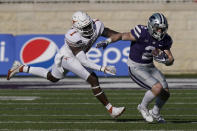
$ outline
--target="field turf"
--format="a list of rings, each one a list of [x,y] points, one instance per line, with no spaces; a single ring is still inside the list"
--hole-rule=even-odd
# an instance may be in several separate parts
[[[167,122],[166,124],[150,123],[146,123],[142,118],[140,114],[136,108],[141,100],[145,90],[129,89],[118,89],[114,90],[106,89],[104,90],[112,104],[116,106],[126,106],[126,110],[122,116],[117,119],[111,118],[109,114],[106,110],[103,105],[99,103],[97,99],[93,96],[92,91],[87,89],[83,90],[75,89],[71,89],[67,90],[63,89],[16,89],[0,89],[0,130],[11,130],[38,131],[36,130],[49,131],[76,131],[80,130],[85,131],[101,131],[114,130],[118,131],[135,130],[197,130],[197,90],[187,89],[189,90],[183,90],[171,89],[171,97],[161,112]]]

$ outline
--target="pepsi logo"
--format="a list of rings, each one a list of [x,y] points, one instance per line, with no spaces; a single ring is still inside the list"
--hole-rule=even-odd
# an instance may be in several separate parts
[[[43,37],[34,37],[26,42],[23,46],[20,52],[20,58],[22,63],[27,65],[40,67],[44,67],[50,69],[52,66],[54,62],[54,59],[55,55],[59,49],[58,48],[54,41],[51,40],[47,38]]]

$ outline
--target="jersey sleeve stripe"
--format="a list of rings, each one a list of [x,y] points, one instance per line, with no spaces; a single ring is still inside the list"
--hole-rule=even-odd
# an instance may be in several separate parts
[[[140,30],[139,26],[135,26],[135,27],[140,34],[141,32],[141,28]]]
[[[138,32],[137,32],[135,28],[134,27],[134,31],[135,35],[139,38],[140,36]]]

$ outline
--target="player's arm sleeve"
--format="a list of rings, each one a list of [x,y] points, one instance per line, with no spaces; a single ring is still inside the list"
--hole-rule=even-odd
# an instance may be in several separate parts
[[[167,40],[164,42],[166,42],[165,46],[160,50],[170,50],[171,46],[172,46],[173,42],[172,38],[169,36],[167,36]]]
[[[143,35],[144,30],[143,26],[139,25],[137,25],[132,29],[131,30],[132,37],[133,35],[136,40],[140,39]]]
[[[99,19],[95,19],[93,20],[95,24],[97,29],[99,29],[98,32],[99,36],[103,33],[104,29],[104,26],[103,21],[102,23]]]
[[[174,61],[174,58],[172,53],[170,49],[172,45],[173,41],[169,35],[169,39],[167,40],[167,44],[168,45],[164,46],[164,52],[167,54],[168,58],[168,62],[164,65],[169,66],[173,65]]]
[[[83,52],[85,51],[80,51],[80,52],[76,54],[77,59],[81,62],[80,63],[86,67],[96,70],[100,71],[101,67],[101,66],[94,63],[89,60],[88,59],[85,53]]]

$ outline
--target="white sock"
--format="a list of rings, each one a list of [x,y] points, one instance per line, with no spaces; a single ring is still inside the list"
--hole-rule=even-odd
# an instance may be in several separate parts
[[[29,70],[30,66],[24,65],[23,68],[23,72],[28,73],[29,73]]]
[[[109,103],[105,106],[107,110],[111,110],[109,109],[113,106],[111,105],[113,104]]]
[[[141,103],[141,106],[145,108],[147,108],[149,103],[153,101],[152,100],[156,97],[152,92],[151,90],[148,90],[145,94],[143,99]]]
[[[153,108],[153,113],[155,114],[159,114],[160,112],[161,107],[162,108],[166,101],[162,100],[161,97],[158,96],[156,100],[156,103]]]
[[[47,73],[50,72],[46,69],[41,67],[30,67],[29,69],[29,73],[34,75],[42,77],[47,78]]]

